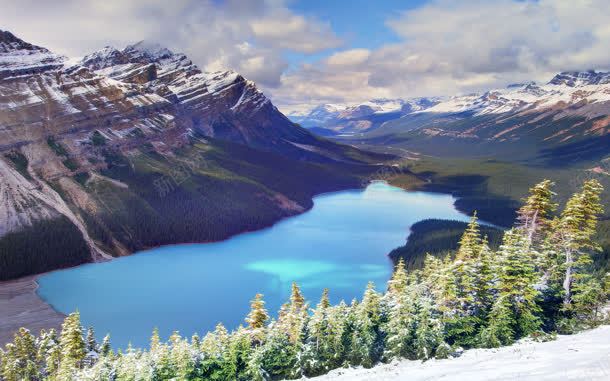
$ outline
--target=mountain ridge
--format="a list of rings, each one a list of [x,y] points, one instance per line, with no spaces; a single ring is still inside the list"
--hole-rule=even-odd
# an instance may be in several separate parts
[[[153,44],[140,42],[120,50],[108,47],[87,56],[75,63],[40,47],[24,42],[8,32],[2,32],[4,51],[0,53],[0,68],[4,68],[0,83],[0,248],[0,280],[94,260],[102,260],[154,246],[183,242],[203,242],[223,239],[233,234],[270,225],[280,218],[302,212],[311,206],[311,197],[317,193],[359,186],[359,176],[375,169],[371,164],[388,159],[387,155],[370,154],[317,137],[288,120],[253,83],[234,71],[204,73],[183,54]],[[56,242],[22,239],[32,237],[67,237]]]

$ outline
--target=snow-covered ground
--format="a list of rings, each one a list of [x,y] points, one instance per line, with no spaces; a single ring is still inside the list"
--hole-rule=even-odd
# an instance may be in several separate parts
[[[603,326],[593,330],[570,336],[559,336],[556,341],[542,343],[522,341],[512,346],[496,349],[480,349],[465,351],[461,357],[447,360],[433,360],[425,362],[413,361],[404,361],[380,365],[371,369],[338,369],[327,375],[312,379],[316,381],[366,381],[370,380],[381,381],[458,380],[476,381],[489,380],[530,380],[534,381],[549,380],[610,380],[610,326]]]

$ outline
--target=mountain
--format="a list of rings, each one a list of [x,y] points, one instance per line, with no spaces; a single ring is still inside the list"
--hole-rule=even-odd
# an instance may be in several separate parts
[[[399,99],[374,99],[363,103],[355,104],[322,104],[305,113],[294,113],[290,115],[291,120],[308,128],[321,128],[332,131],[329,135],[341,133],[343,134],[369,131],[373,130],[381,125],[386,121],[398,118],[405,115],[418,111],[424,110],[435,105],[439,102],[439,98],[414,98],[405,100]]]
[[[287,119],[252,82],[232,71],[204,73],[187,57],[154,43],[141,42],[119,50],[109,46],[85,57],[78,63],[21,40],[9,32],[0,32],[0,253],[0,280],[130,253],[148,247],[181,242],[202,242],[222,239],[237,233],[270,225],[280,218],[304,211],[311,206],[311,197],[317,193],[358,186],[361,178],[375,168],[369,164],[385,160],[387,156],[370,154],[317,137]]]
[[[506,88],[492,90],[479,94],[460,95],[445,99],[430,107],[385,122],[382,126],[359,137],[360,141],[383,146],[394,146],[432,154],[455,156],[494,156],[498,158],[525,160],[537,160],[542,163],[566,164],[584,160],[597,160],[610,152],[610,73],[588,71],[584,72],[566,72],[558,74],[546,84],[527,83],[511,85]]]

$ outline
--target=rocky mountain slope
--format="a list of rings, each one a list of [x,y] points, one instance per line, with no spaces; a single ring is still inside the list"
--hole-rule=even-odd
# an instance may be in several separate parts
[[[370,131],[378,127],[386,121],[398,118],[417,111],[421,111],[433,106],[439,102],[441,98],[415,98],[407,100],[393,99],[375,99],[359,104],[322,104],[305,113],[294,113],[289,115],[292,120],[308,128],[321,128],[329,130],[329,135],[341,133],[343,134]]]
[[[362,141],[377,145],[394,146],[434,154],[456,156],[480,156],[493,155],[506,158],[528,160],[537,159],[549,163],[571,162],[590,159],[597,160],[610,152],[610,73],[588,71],[560,73],[547,83],[538,85],[534,83],[517,84],[483,93],[451,97],[432,106],[385,122],[382,126],[364,135]]]
[[[358,184],[358,176],[372,170],[369,164],[387,158],[369,154],[316,137],[293,123],[277,110],[254,83],[231,71],[204,73],[186,57],[155,44],[142,42],[120,50],[108,47],[85,57],[77,65],[47,49],[22,41],[9,32],[0,32],[0,280],[117,255],[124,255],[139,249],[169,243],[217,240],[239,232],[271,224],[279,218],[305,210],[310,204],[312,194]]]

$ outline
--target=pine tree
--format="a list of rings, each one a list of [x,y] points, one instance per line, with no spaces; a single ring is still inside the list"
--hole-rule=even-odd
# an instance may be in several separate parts
[[[412,351],[415,334],[415,307],[413,302],[414,296],[412,292],[407,293],[407,276],[403,265],[402,267],[400,261],[388,286],[388,291],[386,295],[387,302],[388,316],[387,321],[384,325],[385,339],[385,351],[384,355],[387,360],[398,358],[407,358],[412,357],[413,349]]]
[[[574,278],[574,272],[580,268],[585,267],[591,262],[587,252],[594,250],[598,250],[599,246],[591,240],[595,233],[598,217],[603,212],[600,197],[603,188],[597,180],[589,180],[583,184],[582,192],[574,194],[568,201],[555,230],[556,244],[563,247],[565,274],[563,282],[564,298],[564,304],[566,309],[570,308],[572,296],[572,289]]]
[[[365,367],[372,367],[380,358],[382,353],[383,343],[383,337],[380,331],[382,320],[381,299],[379,294],[375,290],[375,285],[370,281],[365,291],[362,302],[357,307],[355,314],[356,320],[356,324],[353,335],[350,357],[350,361],[352,365],[361,365]]]
[[[158,327],[154,327],[152,335],[150,341],[150,349],[152,352],[156,351],[159,347],[161,343]]]
[[[35,338],[26,328],[21,328],[15,333],[13,343],[6,345],[6,351],[2,356],[2,362],[0,362],[0,378],[6,381],[37,380],[42,380],[39,364],[37,360],[38,356],[38,351]]]
[[[299,286],[293,281],[290,299],[288,303],[284,306],[279,318],[278,323],[279,328],[284,330],[289,337],[291,343],[297,346],[301,344],[303,325],[306,319],[307,311],[307,305],[299,287]]]
[[[190,380],[195,378],[197,369],[195,360],[191,352],[191,347],[187,340],[183,339],[176,331],[170,338],[171,347],[170,354],[173,373],[178,380]]]
[[[476,212],[474,212],[468,225],[459,242],[459,247],[456,256],[456,261],[468,262],[469,261],[478,258],[481,247],[481,240],[479,224]]]
[[[482,239],[478,262],[474,262],[473,269],[475,275],[474,294],[474,314],[479,317],[482,321],[485,321],[492,307],[495,296],[497,292],[495,279],[497,270],[494,261],[494,252],[489,248],[487,236]]]
[[[100,351],[101,355],[106,356],[110,356],[112,352],[112,350],[110,340],[110,336],[108,333],[103,339],[102,343],[100,347]]]
[[[51,329],[48,333],[46,342],[44,346],[45,347],[41,346],[40,351],[45,350],[40,354],[41,360],[44,356],[45,369],[47,370],[45,372],[48,379],[53,380],[57,375],[61,361],[62,348],[61,347],[55,330]]]
[[[251,332],[253,343],[259,344],[263,342],[265,335],[265,331],[264,333],[266,323],[269,318],[269,314],[265,308],[265,304],[262,294],[256,294],[255,298],[251,302],[251,310],[249,314],[245,320],[249,324],[249,328]]]
[[[259,381],[273,379],[284,379],[294,377],[293,373],[297,359],[297,352],[298,348],[291,343],[288,335],[281,329],[277,325],[272,323],[269,328],[267,337],[264,344],[255,349],[248,362],[248,373],[253,381]]]
[[[532,243],[535,238],[539,235],[541,231],[548,227],[551,218],[558,205],[552,201],[555,194],[551,189],[555,184],[549,180],[545,180],[532,187],[529,191],[529,196],[524,199],[524,204],[517,213],[520,228],[524,231],[527,238],[528,243]]]
[[[508,345],[514,342],[515,333],[513,329],[515,324],[510,305],[508,295],[505,294],[498,297],[495,302],[490,313],[488,325],[479,333],[478,341],[480,346],[488,348],[495,348],[504,345]]]
[[[57,375],[57,380],[71,380],[74,373],[83,366],[83,361],[86,355],[86,344],[83,337],[82,327],[80,323],[80,314],[76,312],[67,316],[62,325],[62,329],[60,337],[61,359]]]
[[[508,317],[511,321],[510,326],[516,337],[524,337],[540,329],[541,321],[539,317],[540,308],[537,302],[541,293],[535,287],[539,282],[539,275],[535,268],[535,256],[532,252],[526,237],[519,230],[513,229],[505,232],[503,243],[500,249],[501,270],[498,276],[498,298],[502,300],[492,317],[504,319],[505,308],[509,308]],[[490,320],[490,326],[496,323]]]
[[[331,368],[330,363],[334,354],[333,347],[333,343],[334,339],[331,334],[329,322],[330,305],[328,289],[324,289],[320,300],[315,309],[309,322],[308,331],[308,339],[304,353],[305,360],[304,363],[304,371],[307,376],[315,376],[323,374]]]
[[[476,331],[483,321],[480,315],[480,303],[476,299],[478,288],[481,283],[479,279],[481,275],[477,271],[477,267],[480,262],[480,258],[485,245],[481,238],[477,217],[475,212],[459,243],[459,247],[454,264],[449,265],[447,277],[455,284],[446,284],[446,298],[442,303],[445,309],[441,308],[445,315],[444,321],[448,332],[448,339],[453,343],[461,345],[470,346],[474,344],[473,338]]]
[[[402,294],[406,291],[408,279],[404,259],[400,258],[394,270],[393,274],[391,278],[388,282],[388,295],[391,297],[395,297]]]
[[[219,378],[219,380],[250,380],[250,369],[248,366],[249,359],[251,358],[253,351],[251,333],[240,326],[230,337],[226,358],[223,362],[223,366],[220,374],[225,378]]]
[[[88,367],[93,366],[98,359],[99,355],[99,350],[95,336],[94,329],[90,326],[87,331],[85,342],[85,349],[86,355],[84,361],[84,365]]]
[[[228,367],[229,355],[228,355],[230,339],[229,333],[223,325],[219,323],[216,326],[215,330],[205,335],[200,345],[200,350],[203,356],[201,364],[202,370],[202,378],[207,379],[215,380],[230,379],[229,374],[226,374]]]
[[[414,338],[415,356],[419,359],[426,360],[434,356],[434,351],[440,344],[444,342],[443,337],[443,331],[441,323],[432,307],[432,301],[426,297],[419,297],[417,304],[417,310],[415,326],[416,326]]]

